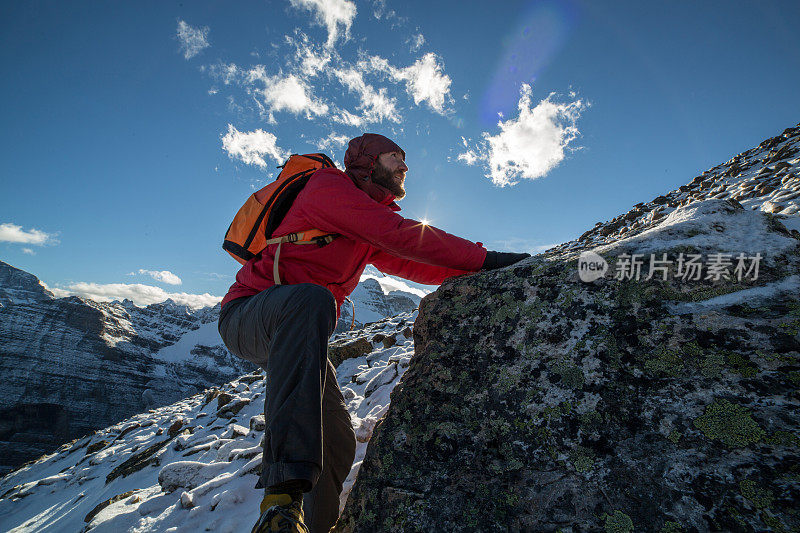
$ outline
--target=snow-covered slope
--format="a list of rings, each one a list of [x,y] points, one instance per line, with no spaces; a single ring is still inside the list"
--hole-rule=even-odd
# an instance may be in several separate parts
[[[35,276],[0,261],[0,368],[6,384],[0,393],[0,473],[4,473],[26,461],[52,451],[59,444],[147,409],[165,405],[255,369],[253,365],[230,354],[222,343],[217,331],[218,306],[194,310],[169,300],[142,308],[128,301],[106,303],[75,297],[57,298],[45,288]],[[413,311],[429,288],[386,276],[370,266],[352,297],[356,311],[355,328],[400,313]],[[345,303],[337,331],[347,331],[352,323],[351,306]]]
[[[61,447],[58,451],[12,473],[0,481],[0,531],[33,531],[40,532],[203,531],[234,532],[248,531],[256,519],[263,491],[255,489],[262,454],[264,377],[259,371],[234,380],[217,389],[210,389],[173,404],[138,415]],[[358,440],[356,460],[345,483],[342,505],[351,488],[376,422],[388,410],[390,393],[405,371],[414,350],[410,327],[417,314],[406,314],[334,337],[332,347],[366,346],[364,354],[340,362],[336,375],[345,396]],[[169,357],[169,351],[161,351],[162,357]]]
[[[206,391],[169,406],[143,413],[78,441],[63,446],[54,454],[43,457],[34,463],[12,473],[0,482],[0,529],[14,531],[113,531],[246,531],[256,518],[260,491],[254,489],[261,457],[260,443],[263,432],[263,395],[264,382],[262,374],[248,374],[222,387],[222,391]],[[668,309],[671,314],[666,320],[695,316],[699,307],[714,309],[714,313],[700,312],[697,324],[649,331],[637,335],[627,333],[632,326],[627,322],[614,329],[620,343],[650,342],[651,336],[674,330],[682,335],[693,332],[701,320],[715,316],[718,306],[758,302],[766,304],[773,298],[796,294],[797,276],[785,276],[787,265],[776,259],[782,250],[781,240],[789,237],[784,227],[794,234],[800,230],[800,181],[798,175],[800,140],[800,126],[784,131],[782,135],[766,140],[757,148],[746,152],[698,176],[690,183],[647,203],[637,204],[632,210],[588,231],[577,240],[558,246],[547,254],[548,262],[557,259],[559,255],[574,258],[580,250],[593,248],[601,252],[613,244],[621,249],[631,246],[640,252],[653,243],[694,246],[732,251],[762,250],[765,261],[759,288],[744,288],[728,295],[724,289],[700,291],[688,301],[681,301]],[[483,402],[487,397],[486,374],[500,376],[490,387],[501,388],[500,396],[517,391],[514,381],[520,373],[516,367],[492,367],[498,363],[494,359],[484,363],[486,357],[491,358],[496,346],[483,347],[480,343],[476,352],[476,333],[488,323],[493,329],[486,341],[507,343],[502,328],[509,328],[509,318],[518,311],[513,295],[520,291],[531,290],[530,283],[507,291],[490,284],[489,298],[476,298],[472,292],[449,304],[455,306],[451,313],[468,313],[459,327],[466,326],[469,332],[444,345],[426,341],[423,325],[417,329],[421,344],[420,355],[425,347],[439,359],[445,357],[439,352],[449,350],[455,353],[453,368],[462,369],[457,373],[436,368],[428,361],[415,367],[416,371],[408,375],[405,387],[415,379],[426,393],[458,392],[458,411],[453,404],[444,405],[448,432],[457,424],[476,424],[483,429],[481,414],[468,417],[453,421],[451,412],[463,413],[469,402]],[[373,324],[367,328],[340,334],[332,345],[332,358],[336,355],[339,381],[345,394],[359,441],[356,461],[346,483],[348,491],[359,468],[375,424],[388,409],[389,394],[402,377],[413,354],[413,347],[407,327],[416,317],[412,314]],[[576,335],[584,335],[587,331],[576,324],[576,314],[568,310],[584,304],[574,300],[572,292],[555,300],[548,295],[559,294],[555,288],[561,281],[544,286],[539,279],[535,306],[549,306],[555,302],[553,314],[547,316],[549,322],[536,315],[536,307],[525,307],[525,313],[532,313],[530,327],[538,330],[535,339],[561,346],[562,339],[568,348],[563,360],[573,357],[578,347]],[[393,295],[397,289],[415,305],[420,295],[415,289],[428,290],[414,285],[400,286],[398,281],[371,270],[365,272],[365,283],[356,294],[356,319],[361,323],[368,322],[390,307],[378,295]],[[28,274],[0,269],[0,283],[14,283],[13,289],[0,289],[0,313],[13,306],[38,306],[52,298],[35,279],[27,279]],[[64,299],[78,310],[67,315],[74,330],[94,331],[97,321],[96,313],[117,316],[104,341],[115,349],[137,343],[125,337],[128,327],[117,310],[99,309],[79,300]],[[180,346],[161,349],[153,359],[164,365],[177,365],[186,360],[186,351],[219,355],[211,341],[215,340],[210,321],[201,320],[202,324],[194,329]],[[583,385],[586,381],[561,361],[549,373],[559,378],[540,383],[543,387],[532,392],[538,394],[574,383]],[[752,367],[712,352],[701,364],[701,375],[710,369],[721,373],[726,360],[735,363],[734,376],[753,371]],[[432,416],[426,407],[403,413],[402,401],[398,399],[396,417],[409,417],[421,428],[428,425]],[[782,351],[797,341],[789,338],[789,331],[779,332],[775,328],[760,330],[759,342],[783,342]],[[664,372],[671,372],[672,359],[645,361],[644,369],[662,379]],[[630,357],[599,367],[594,363],[585,367],[592,377],[598,369],[615,368],[621,363],[632,364],[641,356],[641,350],[632,350]],[[491,411],[485,415],[486,428],[495,428],[507,409],[520,407],[514,402],[504,404],[502,412]],[[596,427],[590,418],[576,420],[561,429],[583,432],[584,423],[593,432],[607,429],[604,425]],[[639,397],[631,397],[627,388],[612,397],[631,401],[631,416],[641,416]],[[763,211],[773,214],[765,222],[758,216],[758,225],[742,226],[741,221],[753,223],[754,213],[737,212],[739,204],[749,211]],[[558,510],[559,502],[570,500],[553,498],[554,506],[531,506],[525,499],[525,512]],[[540,404],[554,410],[563,397],[560,392],[547,395]],[[514,269],[490,274],[503,283],[511,283]],[[697,442],[704,443],[693,425],[687,422],[684,430]],[[473,305],[484,306],[489,314],[484,319],[468,310]],[[452,334],[437,327],[433,334],[428,318],[428,339]],[[51,424],[59,424],[59,412],[44,412],[44,418]],[[736,236],[735,244],[720,247],[719,238],[730,238],[731,233]],[[553,410],[546,415],[556,421],[570,413]],[[771,367],[779,359],[758,356],[757,361]],[[109,394],[94,403],[106,405],[109,397],[119,401],[112,388]],[[735,323],[750,326],[757,316],[748,314],[744,319]],[[365,351],[343,361],[341,355],[360,348]],[[689,368],[694,362],[678,358],[677,368]],[[572,463],[580,459],[582,467],[593,464],[582,455],[573,457]],[[477,390],[475,394],[463,394],[471,379]],[[380,433],[387,431],[385,421],[372,448],[381,447]],[[740,312],[755,313],[760,309],[740,305]],[[585,493],[586,485],[570,471],[570,479],[579,480],[579,489]],[[455,505],[435,507],[442,512],[461,508]],[[667,396],[679,402],[692,395],[688,394]],[[409,461],[405,464],[411,469],[420,467],[425,461],[419,460],[419,464]],[[796,323],[777,324],[782,329],[795,328]],[[588,343],[577,356],[588,356],[585,351],[595,344]],[[485,447],[479,447],[475,457],[480,462]],[[512,337],[527,330],[505,330]],[[641,369],[637,368],[629,374],[637,377],[643,375]],[[617,316],[624,319],[635,314],[632,310]],[[479,502],[487,505],[496,503],[489,497]],[[546,464],[549,473],[554,466],[551,457]],[[626,293],[620,302],[627,302],[634,297]],[[512,351],[504,349],[500,355],[509,358]],[[446,448],[453,444],[449,438],[441,443]],[[452,379],[469,380],[454,386]],[[490,466],[496,474],[497,463],[492,459]],[[419,454],[429,454],[429,449],[419,448]],[[592,413],[576,412],[569,415],[573,417]],[[657,306],[639,307],[639,313]],[[471,365],[475,367],[472,373],[462,371]],[[378,453],[373,448],[372,454],[373,466]],[[619,414],[609,411],[607,421]],[[719,448],[707,447],[706,452],[717,452]],[[505,502],[517,501],[515,490],[515,498],[503,498]],[[465,466],[463,461],[456,466],[461,472]],[[774,407],[773,398],[763,405]],[[437,412],[438,405],[431,405],[431,413]],[[689,382],[693,385],[698,378],[694,374]],[[746,392],[769,391],[767,387]],[[596,396],[593,391],[588,391],[587,399]],[[603,492],[600,502],[608,500],[608,496]],[[618,438],[618,434],[610,434],[609,441]],[[641,325],[645,330],[650,327],[645,320]],[[392,455],[380,455],[380,462]],[[430,382],[424,375],[433,372]],[[660,339],[661,346],[667,346],[666,340]],[[790,329],[792,335],[796,337],[797,329]],[[456,342],[462,343],[463,347],[454,348]],[[665,395],[658,400],[663,407]],[[623,492],[611,492],[615,498]],[[375,487],[387,486],[376,481]],[[395,395],[402,397],[401,387]],[[366,314],[359,317],[359,308]],[[357,486],[353,497],[359,496]],[[131,325],[136,318],[128,318]],[[716,391],[713,384],[708,391]],[[684,456],[697,457],[698,453]],[[476,434],[469,431],[470,438]]]
[[[645,203],[636,204],[631,210],[607,222],[598,222],[577,239],[559,245],[549,250],[555,252],[569,252],[592,248],[626,238],[656,225],[677,208],[708,199],[733,199],[749,210],[757,210],[772,214],[788,228],[800,231],[800,130],[799,124],[783,131],[781,135],[767,139],[754,148],[741,153],[724,163],[707,170],[687,184]]]
[[[35,276],[0,261],[0,369],[4,385],[0,391],[0,473],[57,448],[59,444],[153,407],[165,405],[254,369],[251,365],[232,356],[212,342],[194,343],[182,360],[164,360],[153,357],[153,353],[178,341],[183,335],[215,328],[219,307],[193,310],[170,301],[141,308],[129,302],[102,303],[76,297],[58,298],[44,288]]]

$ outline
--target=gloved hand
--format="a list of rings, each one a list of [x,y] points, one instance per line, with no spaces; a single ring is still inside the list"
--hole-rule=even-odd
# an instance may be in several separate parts
[[[508,266],[524,259],[531,257],[531,255],[527,253],[508,253],[504,252],[488,251],[484,262],[482,266],[481,270],[491,270]]]

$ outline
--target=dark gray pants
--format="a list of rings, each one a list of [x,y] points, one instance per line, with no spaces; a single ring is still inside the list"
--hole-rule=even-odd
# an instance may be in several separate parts
[[[261,478],[256,488],[267,487],[292,479],[307,480],[313,488],[304,494],[303,506],[307,525],[313,533],[328,532],[338,519],[339,501],[343,482],[349,473],[355,456],[356,439],[332,363],[327,359],[327,342],[336,325],[336,310],[334,296],[324,287],[312,284],[273,286],[256,295],[231,301],[223,307],[219,320],[219,331],[224,343],[232,353],[261,367],[266,371],[265,421],[266,425]]]

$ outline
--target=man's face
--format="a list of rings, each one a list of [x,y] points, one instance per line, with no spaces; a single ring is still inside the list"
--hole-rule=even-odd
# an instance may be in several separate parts
[[[386,188],[398,199],[402,199],[406,193],[403,187],[406,173],[408,169],[404,161],[403,153],[399,152],[387,152],[379,155],[374,169],[372,173],[372,181]]]

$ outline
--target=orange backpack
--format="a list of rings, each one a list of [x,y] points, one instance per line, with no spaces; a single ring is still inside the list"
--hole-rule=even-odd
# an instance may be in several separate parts
[[[283,166],[277,167],[282,169],[276,180],[251,195],[235,216],[224,237],[223,248],[242,265],[256,256],[270,244],[278,244],[275,256],[273,274],[275,283],[280,284],[278,261],[281,245],[286,242],[297,244],[316,244],[321,247],[331,242],[338,234],[330,234],[314,229],[273,238],[272,234],[282,221],[295,199],[315,171],[322,168],[335,168],[333,161],[322,153],[300,155],[292,154]]]

